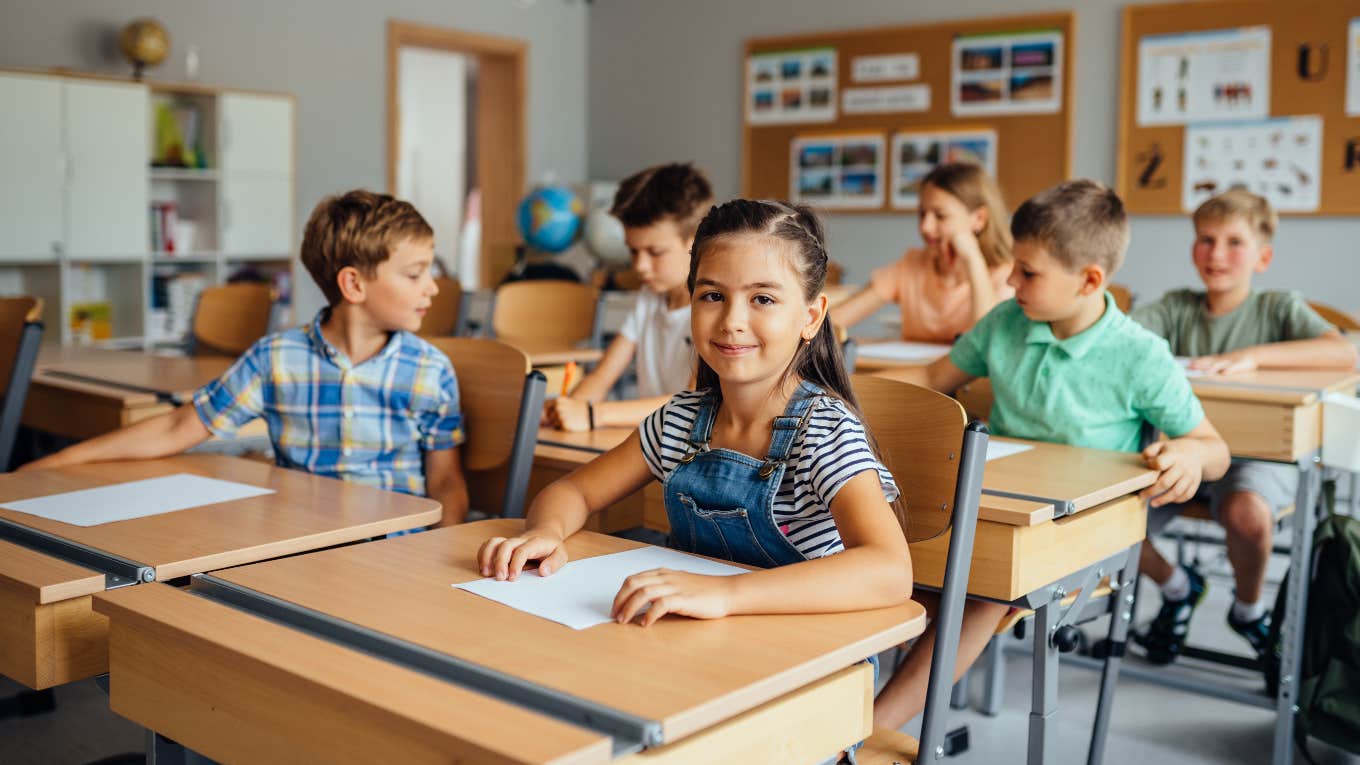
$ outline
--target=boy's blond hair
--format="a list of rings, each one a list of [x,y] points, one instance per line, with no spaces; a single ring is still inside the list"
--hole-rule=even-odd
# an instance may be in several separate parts
[[[433,230],[412,204],[389,195],[354,189],[344,194],[324,198],[314,209],[307,223],[301,247],[301,260],[332,307],[343,301],[337,279],[342,268],[353,267],[366,277],[373,277],[378,266],[389,258],[394,248],[406,239],[425,241],[433,240]]]
[[[1265,197],[1240,188],[1234,188],[1213,197],[1201,204],[1193,213],[1193,221],[1196,226],[1208,222],[1220,222],[1236,219],[1243,219],[1257,235],[1263,244],[1271,243],[1278,224],[1278,215]]]
[[[1015,242],[1030,241],[1039,244],[1068,270],[1074,272],[1093,264],[1102,265],[1107,276],[1114,273],[1121,265],[1130,240],[1130,227],[1123,203],[1115,192],[1105,185],[1091,180],[1080,179],[1065,182],[1050,188],[1025,201],[1011,218],[1011,232]]]

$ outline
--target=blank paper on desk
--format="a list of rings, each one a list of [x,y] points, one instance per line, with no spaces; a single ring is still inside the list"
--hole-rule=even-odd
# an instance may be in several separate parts
[[[873,359],[906,363],[927,363],[932,362],[948,354],[951,349],[951,345],[893,341],[880,343],[865,343],[858,348],[857,352],[860,357]]]
[[[663,568],[705,575],[730,575],[746,573],[746,569],[664,548],[651,546],[569,562],[561,569],[545,578],[534,571],[525,571],[514,581],[500,581],[490,578],[457,584],[452,586],[520,610],[579,630],[611,621],[610,615],[614,599],[625,579],[630,575],[657,568]]]
[[[192,474],[175,474],[167,476],[5,503],[0,507],[82,527],[143,517],[274,493],[271,489],[210,478]]]

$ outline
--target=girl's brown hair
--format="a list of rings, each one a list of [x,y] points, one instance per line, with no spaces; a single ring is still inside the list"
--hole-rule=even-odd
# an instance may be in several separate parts
[[[1009,229],[1008,212],[998,186],[988,173],[976,163],[955,162],[938,165],[920,181],[920,186],[931,185],[955,197],[971,211],[987,209],[987,219],[982,231],[978,236],[979,245],[987,266],[993,268],[1010,263],[1012,259],[1012,237]]]

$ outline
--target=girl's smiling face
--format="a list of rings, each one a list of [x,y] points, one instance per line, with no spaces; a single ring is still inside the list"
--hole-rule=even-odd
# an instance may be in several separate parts
[[[725,386],[777,381],[789,365],[801,343],[815,335],[825,314],[825,301],[820,297],[810,302],[804,297],[802,282],[794,268],[787,243],[771,235],[743,234],[719,237],[705,245],[696,270],[691,309],[692,336],[697,351]]]

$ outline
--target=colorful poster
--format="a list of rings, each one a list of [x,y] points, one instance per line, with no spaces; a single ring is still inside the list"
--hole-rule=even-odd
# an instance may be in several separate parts
[[[847,114],[862,114],[929,111],[931,101],[931,92],[929,84],[922,84],[895,86],[858,87],[847,88],[842,91],[842,111]]]
[[[748,124],[781,124],[834,121],[837,113],[837,57],[835,47],[760,53],[748,57],[746,65],[747,120]]]
[[[856,56],[851,62],[852,81],[857,83],[882,82],[901,80],[914,80],[919,77],[920,69],[919,55],[915,53],[886,55]]]
[[[916,210],[919,206],[919,181],[939,164],[953,162],[970,162],[981,165],[995,178],[996,173],[997,151],[997,133],[991,129],[970,129],[966,130],[897,132],[892,136],[892,159],[893,175],[890,207],[900,210]]]
[[[955,38],[952,47],[951,106],[953,115],[1051,113],[1061,110],[1064,51],[1062,32],[1055,30],[1013,34],[964,35]]]
[[[1237,186],[1264,196],[1277,210],[1293,212],[1316,212],[1320,203],[1322,120],[1320,116],[1277,118],[1253,122],[1204,123],[1188,125],[1185,130],[1183,185],[1183,207],[1188,213],[1212,196]]]
[[[798,136],[791,143],[791,175],[790,196],[792,200],[827,209],[870,209],[883,207],[885,178],[884,135],[877,133],[856,133],[824,136]]]
[[[1194,122],[1265,119],[1269,114],[1271,29],[1265,26],[1180,34],[1145,36],[1138,43],[1137,122],[1139,126],[1186,124]]]
[[[1360,116],[1360,16],[1351,20],[1348,27],[1347,48],[1346,97],[1345,111],[1347,116]]]

